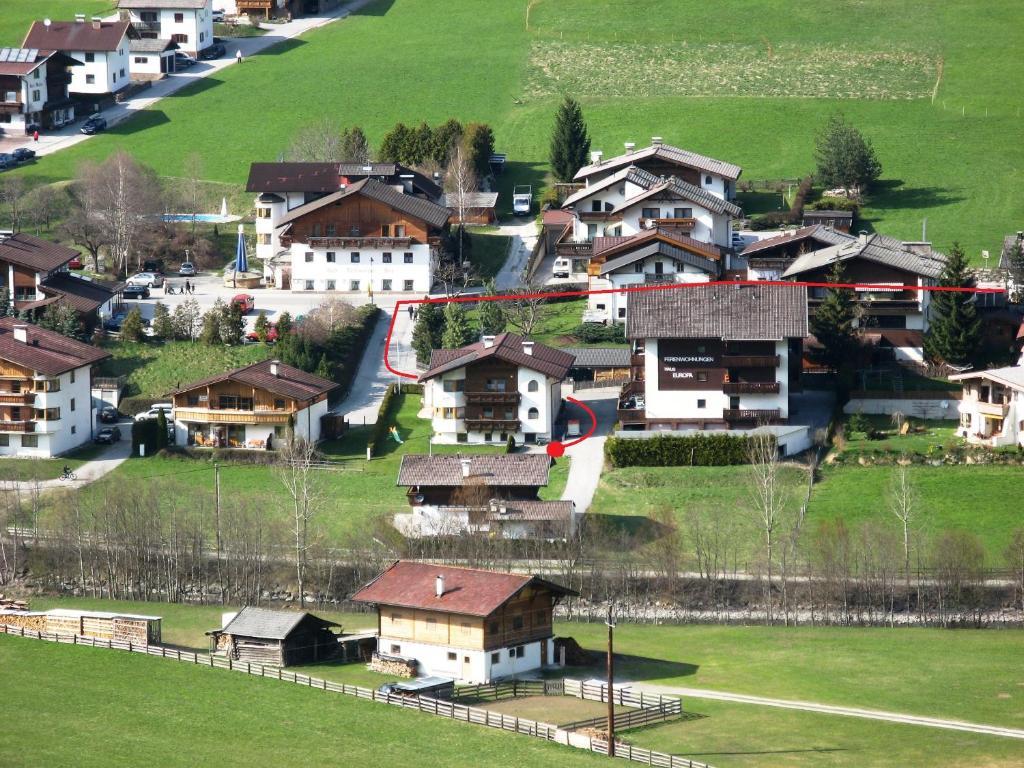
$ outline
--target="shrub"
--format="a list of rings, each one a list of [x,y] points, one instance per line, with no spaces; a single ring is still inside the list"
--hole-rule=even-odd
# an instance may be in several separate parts
[[[157,402],[167,401],[167,397],[131,396],[120,399],[118,407],[119,412],[129,416],[134,416],[139,413],[149,410]]]
[[[602,342],[625,343],[624,325],[619,323],[604,324],[600,323],[583,323],[574,329],[573,334],[581,343],[597,343]]]
[[[852,199],[844,197],[828,196],[823,196],[809,205],[810,209],[815,210],[856,211],[860,208],[856,201]]]
[[[644,466],[718,466],[748,464],[751,438],[726,434],[698,434],[689,436],[661,435],[650,438],[609,438],[605,444],[605,456],[614,467]]]
[[[847,422],[847,427],[850,432],[868,433],[871,428],[869,420],[865,417],[863,413],[858,412],[851,415]]]
[[[153,419],[149,419],[141,421],[134,421],[132,425],[132,456],[138,456],[140,444],[145,446],[145,455],[148,456],[155,454],[159,446],[159,432],[157,420]]]
[[[813,181],[812,177],[808,175],[801,180],[794,198],[787,218],[789,222],[798,224],[802,222],[803,212],[806,200],[811,191]]]
[[[749,221],[749,228],[753,231],[761,231],[765,230],[778,229],[788,221],[789,212],[783,212],[779,211],[762,214],[751,217]]]
[[[516,443],[514,435],[509,435],[507,439],[506,446],[506,453],[513,453],[516,449]]]

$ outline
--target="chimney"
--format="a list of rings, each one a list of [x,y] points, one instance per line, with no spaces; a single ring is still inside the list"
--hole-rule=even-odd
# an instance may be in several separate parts
[[[75,14],[75,19],[76,23],[84,23],[85,21],[85,14],[77,13],[79,14]]]
[[[414,174],[401,174],[399,178],[401,179],[402,183],[403,192],[410,195],[413,191],[413,184]]]
[[[599,150],[595,150],[590,153],[591,159],[591,163],[595,165],[600,165],[602,161],[603,152]]]
[[[903,243],[905,249],[915,254],[927,256],[932,254],[932,247],[930,241],[907,241]]]
[[[93,16],[92,19],[92,25],[93,29],[97,30],[101,30],[101,24],[102,20],[101,17]]]
[[[660,136],[654,136],[650,139],[653,146],[659,146],[663,144],[663,138]]]
[[[471,473],[471,466],[472,460],[468,457],[463,457],[459,459],[463,478],[469,478]]]
[[[534,342],[532,341],[525,340],[522,342],[522,346],[524,354],[531,356],[533,355]]]
[[[866,244],[868,239],[868,234],[866,230],[861,230],[858,234],[858,239],[861,244]]]
[[[443,575],[437,575],[435,581],[435,593],[437,598],[441,598],[445,592],[445,581]]]
[[[270,371],[271,375],[275,377],[279,377],[279,360],[271,360],[270,367]]]
[[[626,142],[624,145],[626,154],[630,154],[634,151],[636,146],[635,142]]]
[[[13,328],[13,336],[15,340],[24,344],[28,344],[27,327],[26,325],[15,325]]]
[[[485,335],[482,337],[483,347],[486,348],[490,348],[494,346],[495,338],[497,338],[493,335]]]
[[[13,230],[0,230],[0,243],[4,242],[4,241],[13,236],[14,233]]]

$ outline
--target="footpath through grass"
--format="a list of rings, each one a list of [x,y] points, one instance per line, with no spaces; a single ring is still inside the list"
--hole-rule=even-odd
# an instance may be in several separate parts
[[[276,681],[133,654],[57,644],[0,636],[0,666],[4,671],[0,741],[4,766],[67,766],[105,768],[112,765],[197,766],[304,766],[337,763],[340,755],[350,764],[443,766],[467,768],[483,765],[514,765],[524,768],[597,765],[600,757],[530,738]]]

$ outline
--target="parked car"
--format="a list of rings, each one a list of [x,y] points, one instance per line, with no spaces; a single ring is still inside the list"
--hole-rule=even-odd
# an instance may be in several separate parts
[[[121,440],[121,430],[116,426],[106,427],[99,429],[94,438],[94,443],[99,444],[113,444]]]
[[[129,300],[148,299],[150,296],[150,290],[148,286],[142,285],[128,284],[122,290],[122,294],[123,298]]]
[[[149,410],[136,414],[135,421],[141,421],[158,418],[158,414],[162,410],[165,416],[169,421],[173,416],[173,403],[154,403]]]
[[[744,239],[739,233],[733,232],[731,239],[731,244],[734,250],[740,251],[744,249],[746,244]]]
[[[74,270],[79,270],[84,268],[84,265],[80,257],[73,257],[67,264],[68,268]]]
[[[114,423],[118,421],[119,415],[117,408],[110,406],[105,406],[99,410],[99,418],[102,423]]]
[[[198,63],[196,59],[186,54],[177,51],[174,56],[175,69],[186,69]]]
[[[214,43],[198,53],[201,60],[209,60],[218,59],[224,56],[226,52],[226,49],[224,45],[219,43]]]
[[[266,339],[268,343],[276,342],[278,335],[276,326],[270,325],[267,330],[267,337]],[[255,331],[251,331],[246,334],[246,340],[252,342],[258,342],[260,341],[258,333]]]
[[[224,21],[225,13],[223,9],[214,9],[211,13],[211,20],[215,23],[223,23]]]
[[[11,153],[17,162],[26,162],[36,157],[36,152],[33,150],[25,147],[21,147],[16,149]]]
[[[118,312],[113,315],[104,322],[104,328],[109,331],[120,331],[125,318],[127,314],[126,312]]]
[[[152,259],[143,261],[142,271],[162,275],[164,274],[164,263],[162,259]]]
[[[12,154],[6,153],[0,153],[0,169],[6,169],[11,168],[17,165],[17,161],[15,159]]]
[[[81,127],[80,132],[86,135],[93,135],[107,129],[107,122],[105,118],[97,116],[92,116]]]
[[[194,263],[190,262],[183,262],[180,266],[178,272],[179,276],[187,277],[196,275],[196,269]]]
[[[242,314],[247,314],[254,310],[255,300],[253,296],[248,294],[239,294],[231,299],[231,304],[240,306]]]
[[[553,278],[566,278],[570,277],[571,267],[571,260],[565,257],[558,257],[554,260],[552,274]]]
[[[137,273],[128,278],[127,285],[132,285],[145,286],[148,288],[156,288],[161,287],[164,283],[164,277],[158,273],[145,271]]]

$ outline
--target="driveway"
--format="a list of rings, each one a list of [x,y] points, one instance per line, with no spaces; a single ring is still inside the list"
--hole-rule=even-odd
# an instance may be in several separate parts
[[[499,224],[498,230],[501,234],[511,238],[509,254],[504,265],[495,278],[496,287],[500,290],[508,290],[525,286],[527,282],[523,274],[528,265],[529,259],[538,237],[538,229],[535,218],[514,218]]]
[[[368,343],[350,390],[349,394],[335,411],[346,415],[350,426],[373,424],[377,421],[378,410],[388,385],[395,382],[412,381],[392,374],[385,366],[383,356],[386,337],[392,314],[391,310],[384,311]],[[413,322],[405,311],[400,311],[397,316],[389,350],[389,359],[393,367],[401,371],[416,372],[415,354],[411,347]]]
[[[225,39],[226,54],[219,60],[201,61],[188,70],[172,74],[123,102],[106,109],[102,114],[112,126],[153,105],[163,98],[197,81],[214,74],[229,66],[240,66],[235,60],[236,52],[240,50],[244,58],[256,55],[274,45],[346,16],[367,4],[371,0],[355,0],[345,5],[319,15],[300,18],[287,23],[268,25],[269,33],[259,37]],[[33,142],[31,136],[5,138],[3,151],[8,152],[20,146],[32,147],[40,157],[75,145],[90,138],[79,132],[83,115],[79,115],[79,121],[69,126],[42,134],[38,142]]]
[[[74,471],[77,479],[65,481],[54,479],[39,482],[33,481],[22,481],[3,483],[4,490],[30,491],[35,489],[46,490],[57,488],[79,488],[105,476],[131,456],[131,422],[119,424],[122,429],[122,440],[105,448],[96,458],[82,465]]]
[[[604,444],[615,422],[618,387],[612,388],[586,390],[572,395],[576,399],[586,403],[594,412],[597,418],[597,427],[593,436],[566,449],[566,454],[571,460],[567,482],[561,498],[574,502],[576,513],[583,513],[588,510],[598,486],[604,464]],[[589,417],[577,406],[567,402],[566,411],[568,418],[579,418],[581,422],[581,431],[585,432],[589,425]]]

